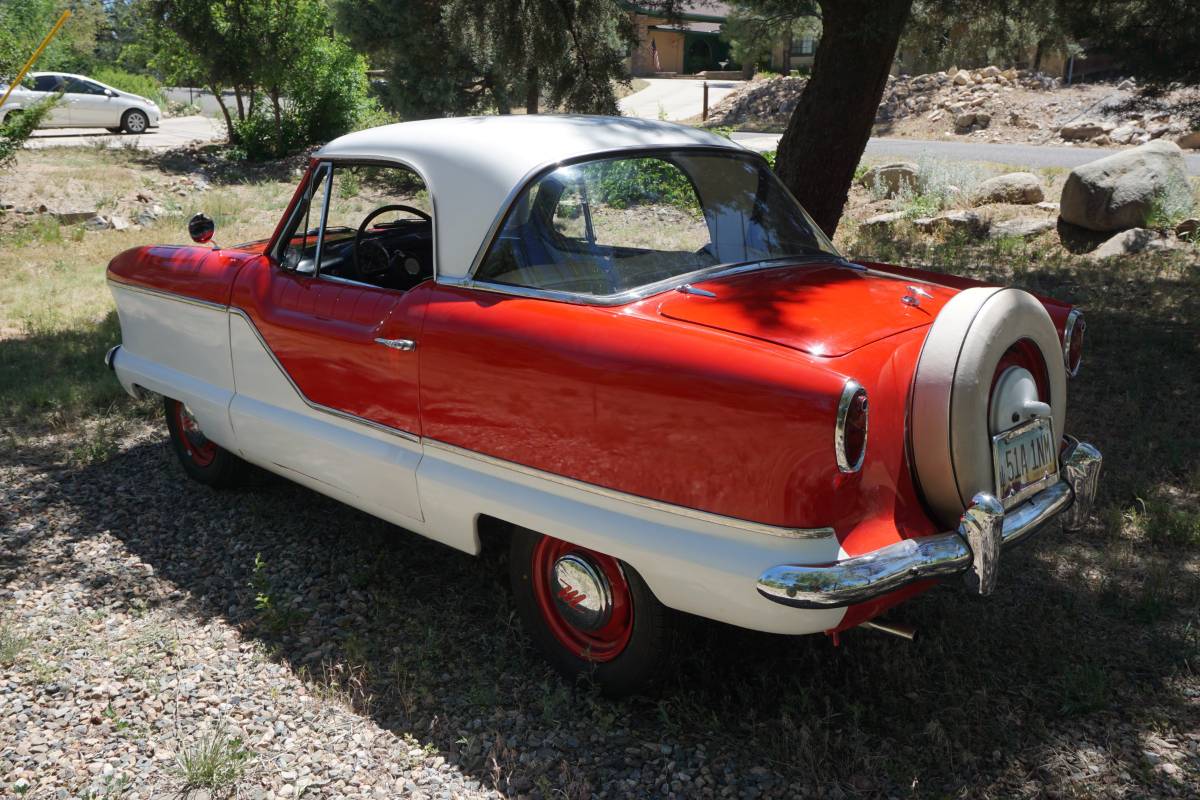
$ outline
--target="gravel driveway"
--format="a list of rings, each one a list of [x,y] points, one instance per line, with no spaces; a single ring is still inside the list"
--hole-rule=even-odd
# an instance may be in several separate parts
[[[1050,554],[1033,547],[1005,565],[1004,590],[987,602],[970,601],[950,587],[913,602],[906,617],[927,631],[919,647],[868,633],[847,634],[839,650],[821,636],[796,640],[700,625],[681,644],[678,670],[654,696],[619,703],[564,685],[533,655],[511,611],[492,561],[468,558],[261,472],[241,491],[219,494],[185,481],[157,424],[129,426],[110,459],[84,467],[63,456],[73,443],[48,436],[0,449],[0,614],[10,663],[0,673],[0,792],[40,798],[169,796],[188,788],[175,762],[214,735],[246,752],[246,771],[233,788],[239,797],[737,797],[1195,797],[1200,741],[1200,700],[1194,681],[1148,669],[1143,652],[1175,659],[1195,644],[1164,625],[1151,634],[1142,624],[1091,626],[1093,604]],[[1072,671],[1094,663],[1112,678],[1096,695],[1093,673]]]

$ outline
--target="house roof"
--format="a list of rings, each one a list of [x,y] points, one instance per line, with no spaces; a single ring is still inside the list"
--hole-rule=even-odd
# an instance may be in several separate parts
[[[701,21],[723,23],[731,12],[730,4],[713,0],[685,0],[678,5],[677,14],[679,19],[690,21]],[[661,18],[665,16],[662,10],[643,6],[635,2],[625,3],[634,12],[648,16]]]
[[[494,222],[533,173],[557,163],[592,154],[641,148],[717,147],[738,150],[744,149],[726,138],[689,126],[638,118],[573,115],[504,115],[500,116],[445,118],[394,124],[352,133],[330,142],[316,154],[316,158],[393,161],[410,167],[421,176],[433,200],[437,270],[440,276],[465,277]]]

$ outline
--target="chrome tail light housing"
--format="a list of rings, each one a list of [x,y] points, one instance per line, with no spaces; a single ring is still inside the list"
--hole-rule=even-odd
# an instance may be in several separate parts
[[[835,452],[839,470],[844,473],[854,473],[861,469],[866,452],[868,428],[868,400],[866,391],[856,380],[846,380],[839,400],[835,430]]]

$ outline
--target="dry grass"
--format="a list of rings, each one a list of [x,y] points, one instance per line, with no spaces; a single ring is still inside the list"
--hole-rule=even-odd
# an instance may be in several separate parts
[[[1183,741],[1200,727],[1200,632],[1200,436],[1191,399],[1200,395],[1200,278],[1195,251],[1096,264],[1064,254],[1044,240],[974,243],[894,237],[885,242],[853,242],[854,254],[921,264],[1014,284],[1084,305],[1089,325],[1084,371],[1072,384],[1068,417],[1073,432],[1096,443],[1106,454],[1097,519],[1080,535],[1051,537],[1006,559],[998,594],[986,602],[972,601],[949,584],[917,599],[897,612],[922,630],[924,641],[912,647],[866,633],[847,634],[839,651],[820,638],[786,639],[705,624],[694,631],[661,695],[616,705],[546,677],[535,691],[542,666],[525,654],[487,566],[461,557],[279,481],[249,493],[172,499],[203,506],[204,517],[237,521],[237,536],[213,537],[193,557],[228,565],[262,551],[270,564],[299,559],[298,575],[329,573],[333,590],[280,576],[254,591],[272,598],[317,592],[297,601],[295,621],[275,626],[259,606],[247,632],[288,663],[302,664],[318,641],[330,644],[311,665],[315,692],[377,720],[426,720],[417,730],[428,747],[460,753],[465,767],[483,778],[524,769],[503,738],[481,747],[460,732],[496,707],[511,704],[532,720],[550,720],[581,737],[580,756],[596,741],[673,741],[678,750],[753,753],[730,767],[735,782],[758,763],[796,784],[846,796],[1033,797],[1197,796],[1196,763],[1181,755],[1182,777],[1172,777],[1145,759],[1146,742],[1163,738]],[[77,462],[100,462],[112,452],[103,420],[136,411],[99,361],[118,334],[101,272],[113,253],[135,244],[183,240],[186,215],[201,208],[218,215],[218,240],[235,241],[268,234],[292,189],[292,178],[226,184],[180,199],[172,216],[145,230],[78,234],[72,229],[1,224],[0,270],[12,279],[0,283],[0,404],[6,425],[43,427],[61,424],[64,414],[89,419],[96,434]],[[128,192],[150,183],[159,191],[173,179],[169,166],[123,153],[71,153],[75,164],[99,159],[100,167],[67,171],[48,154],[31,155],[22,167],[61,180],[70,171],[84,191]],[[193,535],[187,525],[174,534],[132,526],[124,535],[214,613],[225,613],[230,597],[246,590],[246,577],[202,583],[170,565]],[[191,786],[214,785],[206,776],[241,759],[239,745],[217,735],[189,750]],[[370,629],[333,628],[305,609],[347,605],[371,621]],[[103,483],[147,454],[121,446],[111,462],[73,472]],[[580,759],[575,772],[544,776],[547,788],[564,793],[601,769]],[[132,520],[141,512],[142,499],[109,491]],[[150,491],[165,493],[181,478],[156,476]],[[280,520],[296,520],[297,530],[275,537]],[[0,175],[0,198],[21,176]],[[453,670],[453,693],[441,676]]]

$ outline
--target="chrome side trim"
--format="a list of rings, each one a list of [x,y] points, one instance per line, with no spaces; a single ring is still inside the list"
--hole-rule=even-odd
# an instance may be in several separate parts
[[[222,311],[226,311],[229,307],[224,304],[190,297],[173,292],[141,286],[117,279],[110,276],[107,280],[109,284],[120,286],[122,289],[196,306]]]
[[[1102,459],[1098,450],[1089,444],[1071,442],[1063,460],[1068,478],[1055,483],[1021,505],[1005,513],[992,497],[977,495],[956,530],[900,541],[875,551],[829,564],[775,566],[760,574],[756,589],[766,599],[797,608],[837,608],[867,601],[918,580],[944,577],[974,570],[967,583],[983,594],[995,578],[995,558],[1000,548],[1009,548],[1036,533],[1061,515],[1064,526],[1089,515],[1094,498],[1094,488]]]
[[[104,357],[104,364],[111,370],[115,370],[114,362],[117,351],[120,349],[121,345],[119,344],[110,348],[106,353]]]
[[[791,528],[761,523],[704,511],[643,497],[585,482],[537,469],[430,438],[422,438],[422,443],[427,449],[438,450],[479,461],[490,466],[508,470],[527,476],[550,481],[569,488],[594,494],[605,498],[633,504],[649,509],[726,527],[731,527],[752,532],[791,539],[822,539],[834,536],[834,530],[829,527],[809,529]]]
[[[834,436],[835,454],[839,470],[843,473],[854,473],[861,469],[867,448],[867,425],[864,426],[864,444],[863,449],[855,463],[851,464],[848,459],[845,450],[845,431],[850,405],[854,397],[860,390],[865,391],[859,382],[849,378],[844,385],[838,405]],[[866,422],[869,422],[869,410]]]
[[[392,435],[414,443],[420,443],[421,439],[417,434],[389,426],[317,403],[306,396],[279,360],[249,315],[241,309],[230,306],[228,310],[229,314],[239,316],[244,319],[276,366],[284,376],[302,401],[312,409]]]
[[[1072,343],[1072,339],[1078,322],[1083,317],[1083,312],[1077,308],[1073,308],[1069,313],[1064,327],[1063,348],[1064,366],[1069,376],[1074,377],[1077,375],[1082,364],[1082,353],[1080,358],[1080,362],[1076,365],[1074,370],[1071,369],[1070,362],[1070,352]]]
[[[397,339],[375,338],[374,342],[388,348],[406,352],[413,351],[416,347],[416,342],[408,339]]]

